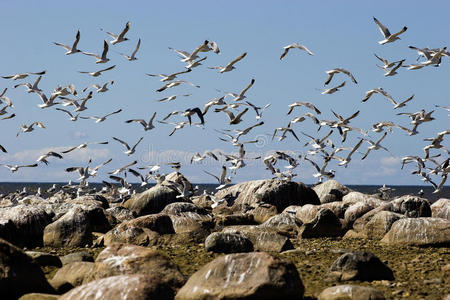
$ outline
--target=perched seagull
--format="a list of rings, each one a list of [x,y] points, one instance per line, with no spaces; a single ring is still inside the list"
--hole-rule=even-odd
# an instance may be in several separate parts
[[[363,99],[362,98],[362,102],[366,102],[374,93],[377,93],[382,95],[388,99],[388,100],[392,102],[394,100],[390,94],[382,88],[380,87],[367,91]]]
[[[151,130],[152,129],[156,127],[153,124],[154,119],[156,115],[156,112],[154,112],[154,113],[150,119],[148,123],[145,120],[141,119],[131,119],[124,122],[128,123],[135,122],[139,123],[143,126],[145,131]]]
[[[135,153],[136,148],[138,144],[142,141],[143,137],[140,138],[133,147],[130,147],[127,143],[122,140],[119,139],[115,137],[112,138],[117,141],[122,144],[122,145],[126,147],[127,151],[123,152],[129,156]]]
[[[19,168],[30,167],[37,167],[38,165],[36,162],[35,164],[25,165],[12,165],[4,164],[0,164],[1,165],[7,168],[13,173],[17,171],[18,171]]]
[[[264,107],[259,107],[255,105],[248,101],[244,101],[252,108],[253,108],[256,113],[256,120],[257,120],[261,119],[263,111],[269,107],[270,107],[271,103],[266,104]]]
[[[194,162],[199,162],[205,159],[206,159],[207,156],[209,156],[215,160],[218,161],[218,159],[216,155],[213,152],[209,151],[205,151],[202,155],[198,152],[195,153],[192,157],[190,161],[191,165],[193,161]]]
[[[311,103],[307,102],[295,102],[291,104],[289,104],[289,110],[287,114],[288,115],[292,112],[295,107],[300,106],[304,106],[315,111],[317,114],[321,114],[321,111],[317,109],[318,108]]]
[[[245,51],[244,53],[236,58],[230,62],[224,67],[223,66],[209,67],[211,69],[219,69],[219,73],[222,73],[231,71],[236,68],[233,65],[244,58],[245,57],[247,53]]]
[[[110,113],[109,113],[101,117],[95,116],[88,117],[84,117],[80,116],[80,118],[85,119],[91,119],[95,120],[95,123],[99,123],[105,121],[107,117],[112,115],[115,114],[119,113],[123,110],[121,109],[118,110]]]
[[[337,68],[330,70],[326,71],[326,72],[328,75],[329,76],[325,82],[324,85],[328,85],[331,81],[335,74],[342,73],[346,75],[356,84],[357,84],[357,82],[353,75],[347,70],[342,68]]]
[[[186,116],[188,119],[190,126],[192,123],[191,116],[195,114],[198,116],[201,122],[200,124],[202,125],[205,123],[204,120],[203,114],[200,108],[196,107],[194,108],[189,108],[187,109],[183,112],[183,116]]]
[[[68,51],[64,54],[68,55],[78,53],[82,51],[78,49],[77,50],[77,46],[80,39],[80,32],[78,29],[76,36],[76,38],[72,46],[73,47],[71,47],[67,45],[55,42],[54,43],[55,45],[60,46],[67,50]]]
[[[161,81],[163,82],[175,80],[173,79],[177,78],[177,75],[179,75],[191,72],[193,70],[189,69],[185,71],[182,71],[174,73],[168,75],[164,74],[150,74],[146,73],[146,75],[153,77],[161,77]]]
[[[36,73],[32,73],[32,72],[16,74],[7,76],[2,76],[2,78],[7,79],[12,79],[14,80],[23,79],[32,74],[33,75],[44,75],[46,73],[45,69],[44,71]]]
[[[380,145],[381,141],[386,137],[387,133],[386,131],[381,138],[375,142],[372,141],[368,139],[361,138],[361,140],[363,140],[372,145],[368,147],[367,151],[363,156],[360,160],[364,160],[367,156],[371,150],[375,150],[382,149],[388,152],[389,153],[391,153],[388,149]]]
[[[184,83],[184,84],[188,84],[197,88],[200,88],[200,86],[194,84],[188,81],[182,80],[176,80],[178,81],[173,81],[166,84],[162,87],[155,91],[160,92],[161,92],[168,88],[174,87]]]
[[[96,63],[105,63],[109,61],[110,59],[106,57],[108,52],[109,48],[108,44],[106,40],[104,40],[104,46],[102,54],[100,55],[94,53],[82,52],[82,53],[86,55],[95,57],[97,59]]]
[[[391,69],[386,69],[382,67],[379,67],[382,69],[386,71],[387,72],[383,75],[387,77],[388,76],[392,76],[399,73],[395,72],[400,68],[405,60],[404,58],[403,60],[399,61],[398,64]]]
[[[30,126],[24,125],[26,124],[21,125],[21,129],[18,132],[16,136],[17,138],[21,132],[30,132],[34,130],[33,126],[35,125],[41,128],[47,128],[42,124],[44,123],[38,122],[34,122],[29,125]]]
[[[381,66],[378,66],[381,68],[385,70],[389,70],[387,69],[394,67],[395,64],[400,62],[401,61],[390,62],[387,60],[381,57],[376,54],[374,54],[376,58],[380,60],[385,65]]]
[[[229,124],[232,125],[238,124],[242,121],[241,117],[248,111],[248,108],[245,108],[244,110],[235,116],[234,115],[231,111],[225,110],[222,111],[225,112],[230,120]]]
[[[222,171],[220,177],[220,178],[217,176],[207,171],[203,171],[207,174],[213,177],[218,181],[219,185],[216,189],[217,190],[223,189],[227,185],[231,183],[231,175],[230,177],[226,177],[226,166],[223,165],[222,167]]]
[[[105,145],[103,144],[108,144],[108,141],[104,141],[106,142],[87,142],[71,148],[67,150],[61,152],[65,154],[70,152],[76,149],[82,149],[87,147],[87,145],[92,144],[100,144]]]
[[[61,111],[62,111],[66,113],[69,117],[72,122],[73,120],[73,122],[78,120],[79,114],[78,112],[75,116],[69,111],[64,109],[58,108],[55,109]]]
[[[114,83],[114,81],[113,80],[109,80],[101,86],[97,84],[92,84],[91,86],[87,87],[81,91],[85,92],[90,89],[92,88],[96,88],[97,92],[98,93],[102,93],[108,91],[107,85],[109,84],[113,85]]]
[[[113,45],[114,45],[121,42],[128,40],[128,38],[124,37],[128,30],[129,30],[130,26],[130,22],[127,22],[124,29],[122,31],[119,35],[117,35],[111,32],[105,32],[109,35],[114,38],[114,39],[109,42]]]
[[[168,101],[170,101],[175,100],[176,98],[181,96],[183,97],[187,97],[193,95],[191,94],[185,94],[183,95],[172,95],[168,97],[166,97],[155,101],[161,102]]]
[[[283,46],[284,51],[281,56],[280,59],[281,60],[286,56],[290,49],[297,49],[302,50],[306,52],[310,55],[314,55],[310,50],[303,45],[297,43],[293,43],[284,47]]]
[[[58,153],[51,151],[43,155],[39,156],[39,158],[35,161],[45,163],[47,165],[48,165],[48,161],[47,158],[51,156],[61,159],[64,157]]]
[[[16,88],[20,86],[25,86],[27,88],[27,92],[30,93],[41,91],[43,91],[37,87],[42,77],[42,75],[40,75],[35,81],[32,86],[30,83],[23,83],[15,85],[14,88]]]
[[[129,56],[123,53],[118,53],[125,57],[128,61],[133,61],[138,59],[135,56],[137,52],[139,49],[141,41],[140,37],[139,39],[135,49],[134,50],[131,55],[132,56]]]
[[[131,166],[137,164],[137,161],[136,160],[122,167],[111,172],[108,172],[108,174],[112,175],[116,175],[122,172]]]
[[[377,42],[382,45],[388,43],[393,42],[400,39],[398,36],[407,30],[407,26],[405,26],[398,32],[394,34],[391,34],[389,30],[374,17],[373,18],[373,19],[378,26],[381,33],[384,35],[385,39],[381,41]]]
[[[105,69],[100,70],[92,72],[83,71],[79,71],[79,73],[86,74],[88,74],[94,77],[97,77],[101,75],[103,73],[101,72],[107,71],[112,69],[117,65],[114,65]]]
[[[325,88],[321,94],[332,94],[336,92],[346,84],[346,81],[344,81],[344,82],[337,86],[332,88],[326,89]]]

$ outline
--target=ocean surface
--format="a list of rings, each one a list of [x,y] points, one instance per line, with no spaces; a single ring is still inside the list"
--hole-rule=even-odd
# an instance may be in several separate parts
[[[416,195],[421,189],[424,192],[423,197],[433,202],[441,198],[450,198],[450,186],[444,186],[439,193],[433,194],[434,188],[431,186],[416,186],[410,185],[395,186],[387,186],[393,189],[389,194],[391,198],[404,195]],[[44,197],[46,196],[44,192],[51,187],[52,187],[53,183],[26,182],[0,182],[0,194],[5,194],[16,191],[21,191],[25,186],[30,194],[36,193],[38,187],[40,187]],[[349,188],[356,191],[367,194],[375,194],[381,186],[379,185],[345,185]],[[208,193],[215,192],[216,184],[206,184],[198,183],[194,185],[197,185],[201,194],[205,189]],[[138,184],[132,184],[133,188],[138,192],[145,190],[155,185],[156,184],[149,184],[143,187]],[[90,187],[95,188],[99,190],[103,187],[103,183],[89,183]],[[55,183],[57,188],[68,183],[66,182],[61,182],[59,183]]]

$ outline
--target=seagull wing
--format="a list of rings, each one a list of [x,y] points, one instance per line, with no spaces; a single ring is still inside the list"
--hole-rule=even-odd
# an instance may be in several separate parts
[[[104,40],[104,47],[101,57],[101,59],[105,60],[106,58],[107,53],[109,49],[109,48],[108,44],[106,40]]]
[[[233,60],[226,65],[231,67],[236,63],[244,58],[247,54],[247,52],[244,52],[244,53]]]
[[[124,29],[123,30],[119,35],[119,39],[122,39],[128,31],[130,27],[130,22],[127,22]]]
[[[116,65],[114,65],[105,69],[100,70],[98,71],[99,73],[110,70],[114,68],[115,68]]]
[[[122,145],[126,147],[127,150],[131,150],[130,149],[129,145],[125,142],[115,137],[112,138],[117,141],[122,144]]]
[[[55,45],[60,46],[64,48],[68,51],[71,50],[71,47],[67,45],[55,42],[54,43]]]
[[[137,45],[134,51],[132,52],[131,57],[135,57],[135,55],[139,49],[140,47],[141,41],[140,37],[137,44]]]
[[[387,38],[389,38],[387,37],[391,36],[391,34],[388,29],[389,28],[387,28],[382,24],[374,17],[373,18],[374,22],[378,25],[380,31],[386,39]]]
[[[216,179],[219,183],[220,185],[221,182],[219,178],[215,175],[209,172],[204,170],[205,173],[215,178],[216,178]]]

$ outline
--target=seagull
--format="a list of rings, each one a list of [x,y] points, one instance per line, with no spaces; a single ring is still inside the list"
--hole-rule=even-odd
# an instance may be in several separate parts
[[[104,141],[106,142],[89,142],[83,143],[77,146],[71,148],[67,150],[61,152],[65,154],[70,152],[76,149],[82,149],[87,147],[87,145],[92,144],[108,144],[108,141]]]
[[[151,130],[152,129],[156,127],[153,124],[154,119],[156,115],[156,112],[154,112],[154,113],[150,119],[148,123],[145,120],[141,119],[131,119],[124,122],[128,123],[135,122],[139,123],[143,126],[145,131]]]
[[[426,61],[421,63],[422,64],[426,66],[431,65],[435,65],[436,67],[440,65],[442,56],[444,55],[448,56],[447,52],[446,51],[447,47],[444,47],[437,52],[433,54],[431,58]]]
[[[264,107],[259,107],[255,105],[248,101],[245,101],[249,106],[255,110],[256,114],[256,120],[257,120],[261,119],[263,111],[269,107],[270,107],[271,103],[266,104]]]
[[[97,93],[100,93],[108,91],[107,85],[109,84],[113,85],[114,83],[114,81],[113,80],[109,80],[101,86],[97,84],[93,84],[90,86],[83,89],[83,92],[85,92],[90,89],[92,88],[96,88],[97,89]]]
[[[55,42],[54,43],[55,45],[60,46],[67,50],[68,51],[64,54],[68,55],[78,53],[82,51],[78,49],[77,50],[77,46],[80,39],[80,32],[78,29],[76,36],[76,38],[72,46],[73,47],[71,47],[67,45]]]
[[[92,72],[80,71],[78,72],[84,74],[88,74],[94,77],[97,77],[101,75],[103,73],[101,72],[107,71],[112,69],[117,65],[114,65],[105,69],[100,70]]]
[[[149,177],[145,177],[144,179],[144,176],[135,170],[130,168],[127,170],[136,177],[140,179],[141,181],[141,187],[146,185],[148,184],[147,180],[148,182]]]
[[[5,102],[6,105],[10,107],[14,107],[13,103],[12,102],[9,98],[5,96],[5,94],[7,90],[7,89],[6,87],[0,95],[0,103],[3,102]]]
[[[178,172],[178,171],[181,167],[181,163],[179,162],[170,162],[166,164],[172,167],[171,168]]]
[[[210,42],[207,40],[205,40],[203,44],[197,49],[199,49],[198,52],[207,52],[212,51],[217,54],[221,53],[220,52],[220,50],[216,42],[212,41]]]
[[[231,111],[225,110],[222,111],[225,112],[230,120],[229,124],[232,125],[238,124],[242,121],[241,117],[248,111],[248,108],[245,108],[244,110],[237,115],[235,117],[234,115]]]
[[[230,62],[224,67],[223,66],[209,67],[211,69],[219,69],[219,73],[222,73],[231,71],[236,68],[233,65],[244,58],[247,54],[247,52],[244,52],[244,53],[236,58]]]
[[[43,103],[37,105],[42,109],[46,108],[59,104],[61,104],[61,102],[57,102],[53,101],[59,96],[56,94],[52,93],[49,100],[47,97],[42,91],[36,91],[37,95],[38,94],[41,99]]]
[[[23,79],[27,77],[32,74],[33,75],[44,75],[46,73],[45,69],[44,71],[36,73],[32,73],[32,72],[16,74],[7,76],[2,76],[2,78],[7,79],[12,79],[14,80]]]
[[[35,125],[41,128],[47,128],[42,124],[44,123],[38,122],[34,122],[29,125],[30,126],[24,125],[26,124],[21,125],[21,128],[17,134],[16,137],[18,137],[21,132],[30,132],[34,130],[33,126]]]
[[[353,75],[347,70],[342,68],[337,68],[330,70],[326,71],[326,72],[328,75],[329,76],[324,84],[324,85],[328,85],[331,81],[335,74],[342,73],[346,75],[356,84],[357,84],[357,82]]]
[[[46,159],[50,156],[52,156],[60,159],[64,158],[60,154],[52,151],[48,152],[47,153],[40,156],[39,157],[36,161],[39,162],[46,163],[44,164],[48,165],[48,160]]]
[[[388,100],[392,102],[394,100],[390,94],[382,88],[380,87],[367,91],[363,99],[362,98],[362,102],[366,102],[374,93],[377,93],[382,95],[388,99]]]
[[[178,81],[173,81],[166,84],[162,87],[155,91],[160,92],[161,92],[168,88],[174,87],[179,85],[183,83],[186,84],[188,84],[197,88],[200,88],[200,86],[194,84],[188,81],[182,80],[176,80]]]
[[[321,94],[332,94],[339,90],[339,88],[343,88],[341,87],[345,86],[346,82],[344,80],[344,82],[337,86],[332,88],[326,89],[325,88]]]
[[[17,115],[13,113],[13,114],[10,115],[5,117],[1,118],[1,120],[5,120],[14,118],[14,117]]]
[[[219,185],[216,189],[217,190],[223,189],[227,185],[231,183],[231,175],[230,177],[226,177],[226,167],[224,164],[222,167],[222,171],[220,177],[220,178],[217,176],[209,172],[204,170],[205,173],[213,177],[218,181]]]
[[[283,127],[277,128],[275,129],[272,136],[272,140],[273,140],[275,136],[278,131],[282,131],[284,133],[279,137],[279,141],[282,141],[285,137],[286,139],[286,133],[289,132],[292,134],[297,141],[300,141],[294,131],[290,128],[291,124],[290,122],[287,127]]]
[[[64,103],[62,103],[63,106],[67,106],[72,105],[76,107],[75,111],[78,112],[79,112],[83,111],[87,109],[86,104],[87,101],[92,98],[92,96],[93,92],[91,90],[88,95],[85,97],[78,100],[74,100],[64,97],[59,97],[64,100]],[[81,103],[78,103],[78,101],[81,101]]]
[[[450,112],[450,107],[449,106],[445,106],[435,105],[435,107],[441,108]],[[449,117],[450,115],[450,114],[448,115]]]
[[[363,139],[360,139],[360,140],[353,148],[348,154],[346,158],[334,157],[337,159],[341,161],[338,165],[347,167],[350,161],[351,161],[351,157],[356,150],[360,147],[363,141]]]
[[[263,125],[265,123],[262,121],[260,122],[255,124],[243,130],[234,130],[235,133],[236,131],[236,139],[239,139],[240,136],[248,134],[253,128],[258,127]]]
[[[200,63],[208,58],[206,57],[199,59],[196,61],[190,61],[188,65],[187,65],[183,67],[189,70],[199,66],[203,64]]]
[[[368,139],[361,138],[361,140],[364,140],[370,144],[372,145],[368,147],[367,151],[363,156],[361,160],[364,160],[367,156],[371,150],[375,150],[382,149],[388,152],[389,153],[391,153],[388,149],[380,145],[381,141],[386,137],[387,133],[386,131],[381,138],[375,142],[372,141]]]
[[[97,59],[96,63],[105,63],[109,61],[110,59],[106,57],[107,53],[109,49],[109,48],[108,44],[106,40],[104,40],[104,46],[102,54],[100,55],[94,53],[82,52],[82,53],[86,55],[95,57]]]
[[[99,165],[98,165],[90,170],[89,171],[89,176],[94,177],[97,175],[99,168],[100,168],[109,163],[113,160],[112,159],[108,159],[108,160],[104,162]]]
[[[30,93],[41,91],[43,91],[37,87],[42,77],[42,75],[40,75],[35,81],[32,86],[30,83],[23,83],[15,85],[14,88],[16,88],[20,86],[25,86],[27,88],[27,92]]]
[[[327,177],[325,178],[331,179],[335,177],[335,170],[331,169],[330,171],[325,171],[325,169],[327,165],[327,163],[324,164],[321,169],[314,161],[313,161],[305,157],[304,159],[310,162],[314,167],[317,171],[317,173],[313,174],[313,177],[317,178],[317,177],[321,178],[319,179],[321,182],[322,178],[323,177]]]
[[[399,74],[395,71],[398,70],[400,68],[405,60],[404,58],[403,60],[399,61],[398,64],[391,69],[386,69],[382,67],[379,67],[382,69],[386,71],[386,73],[384,75],[385,77],[390,76],[394,76],[392,75]]]
[[[91,119],[95,120],[95,123],[99,123],[105,121],[107,117],[112,115],[115,114],[119,113],[123,110],[121,109],[118,110],[110,113],[109,113],[101,117],[95,116],[88,117],[84,117],[80,116],[80,118],[85,119]]]
[[[164,74],[152,74],[146,73],[146,75],[153,77],[161,77],[161,80],[159,80],[163,82],[170,81],[171,81],[178,77],[176,76],[179,75],[191,72],[193,70],[189,69],[185,71],[182,71],[174,73],[168,75]]]
[[[6,109],[9,107],[7,105],[5,106],[0,109],[0,115],[3,115],[7,113]]]
[[[312,140],[308,142],[303,146],[306,146],[310,144],[312,144],[312,147],[316,149],[324,149],[326,145],[325,146],[325,141],[333,132],[333,130],[330,130],[330,131],[327,135],[320,139],[316,138],[301,131],[302,134],[310,138]]]
[[[118,53],[125,57],[128,61],[133,61],[138,59],[135,56],[137,52],[139,49],[141,41],[140,37],[138,41],[138,42],[134,51],[132,52],[131,56],[129,56],[123,53]]]
[[[17,171],[18,171],[19,168],[30,167],[37,167],[38,165],[36,162],[35,164],[25,165],[12,165],[4,164],[0,164],[1,165],[7,168],[13,173]]]
[[[59,85],[55,88],[52,94],[52,95],[55,94],[58,96],[66,96],[70,94],[74,95],[75,97],[77,94],[77,92],[75,87],[73,84],[69,84],[69,85],[63,88]]]
[[[389,30],[374,17],[373,18],[373,19],[378,26],[381,33],[384,35],[385,39],[381,41],[377,42],[382,45],[388,43],[393,42],[400,39],[398,36],[403,33],[407,30],[407,26],[405,26],[398,32],[394,34],[391,34]]]
[[[137,161],[136,160],[122,167],[111,172],[108,172],[109,175],[116,175],[122,172],[131,166],[137,164]]]
[[[304,106],[313,110],[318,114],[321,114],[321,111],[317,109],[318,108],[311,103],[307,102],[295,102],[291,104],[289,104],[289,110],[287,114],[288,115],[292,112],[295,107],[300,106]]]
[[[7,151],[1,144],[0,147],[0,151],[4,152],[2,153],[7,153]]]
[[[187,121],[185,121],[177,123],[161,121],[158,121],[159,123],[168,124],[174,125],[174,129],[169,133],[169,136],[172,136],[176,131],[176,130],[184,128],[185,124],[186,125],[190,123]]]
[[[431,144],[426,146],[424,149],[426,155],[425,156],[426,159],[429,158],[429,149],[433,149],[431,148],[437,149],[441,149],[448,153],[449,155],[450,153],[441,143],[443,142],[444,138],[445,135],[450,134],[450,130],[445,130],[445,131],[438,133],[436,137],[434,138],[425,138],[424,141],[429,141],[432,143]]]
[[[114,34],[114,33],[109,32],[105,32],[109,35],[114,38],[114,39],[109,42],[113,45],[114,45],[121,42],[128,40],[128,38],[124,37],[128,30],[129,30],[130,26],[130,22],[127,22],[124,29],[122,31],[119,35]]]
[[[406,103],[410,101],[414,98],[414,94],[405,100],[399,103],[398,103],[394,101],[393,100],[394,108],[395,109],[400,108],[406,106]]]
[[[80,176],[78,180],[80,180],[80,186],[85,184],[85,180],[89,178],[90,176],[89,170],[89,166],[92,161],[92,159],[90,158],[86,166],[87,167],[70,167],[65,169],[66,172],[72,172],[76,171],[78,172]]]
[[[301,116],[293,118],[290,122],[291,123],[297,123],[302,122],[307,119],[304,117],[308,117],[312,119],[315,124],[319,124],[320,123],[318,119],[311,113],[306,113]]]
[[[112,138],[117,141],[122,144],[122,145],[126,147],[127,151],[123,152],[129,156],[135,153],[135,150],[138,144],[142,141],[143,137],[140,138],[133,147],[130,147],[127,143],[122,140],[119,139],[115,137]]]
[[[381,57],[376,54],[374,54],[376,58],[380,60],[382,63],[383,61],[384,66],[378,66],[381,68],[385,70],[389,70],[387,69],[394,67],[395,64],[400,62],[401,61],[390,62],[387,60]]]
[[[188,118],[190,126],[192,123],[191,116],[195,114],[198,116],[201,122],[200,124],[202,125],[205,123],[204,120],[202,111],[197,107],[193,108],[189,108],[184,111],[183,116],[185,116]]]
[[[286,56],[290,49],[297,49],[302,50],[306,52],[310,55],[314,55],[310,50],[303,45],[297,43],[293,43],[284,47],[283,46],[284,51],[281,56],[280,59],[281,60]]]
[[[62,111],[66,113],[69,117],[72,122],[73,120],[73,122],[78,120],[79,114],[78,112],[75,116],[69,111],[64,109],[58,108],[55,109],[61,111]]]
[[[251,79],[251,81],[248,86],[241,91],[240,94],[233,93],[229,92],[225,94],[228,95],[232,96],[234,101],[244,100],[242,99],[246,98],[245,94],[253,85],[255,81],[255,79]]]
[[[393,122],[387,121],[389,122],[379,122],[372,125],[372,131],[376,132],[380,132],[383,131],[383,127],[387,127],[390,132],[392,132],[392,127],[395,127],[405,131],[408,133],[409,133],[412,131],[404,127]]]
[[[167,48],[179,54],[183,59],[180,60],[183,62],[191,62],[197,58],[200,56],[197,56],[198,51],[196,52],[194,51],[191,55],[189,52],[176,49],[169,47]]]
[[[175,100],[176,98],[181,96],[183,97],[187,97],[193,95],[191,94],[185,94],[183,95],[172,95],[168,97],[166,97],[155,101],[161,102],[168,101],[170,101]]]
[[[194,162],[199,162],[203,160],[208,156],[209,156],[215,160],[218,161],[218,159],[216,155],[213,152],[209,151],[205,151],[201,156],[199,152],[196,152],[192,157],[190,161],[191,165],[193,161]]]

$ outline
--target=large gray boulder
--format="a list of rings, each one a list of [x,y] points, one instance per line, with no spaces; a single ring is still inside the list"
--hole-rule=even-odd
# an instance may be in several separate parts
[[[321,208],[318,212],[313,220],[302,225],[299,231],[299,237],[304,238],[336,237],[343,235],[342,225],[339,219],[331,210],[325,208]]]
[[[404,218],[395,222],[387,234],[382,238],[381,242],[389,244],[411,245],[424,246],[450,246],[450,221],[445,219],[437,218]]]
[[[302,183],[290,182],[286,182],[274,179],[268,180],[259,180],[240,183],[221,190],[215,194],[215,197],[219,199],[227,199],[228,204],[234,212],[244,212],[252,207],[257,207],[259,203],[264,203],[272,205],[276,207],[278,213],[282,212],[287,207],[291,205],[320,204],[319,199],[314,191]]]
[[[124,203],[124,207],[127,208],[135,213],[139,216],[158,213],[162,211],[166,205],[176,202],[180,202],[183,201],[176,197],[178,193],[172,189],[163,185],[159,184],[141,193],[136,194]]]
[[[176,300],[184,300],[193,299],[198,300],[205,299],[258,299],[262,300],[271,299],[303,299],[304,287],[294,264],[283,261],[266,253],[254,253],[247,253],[231,254],[219,257],[204,266],[190,277],[187,282],[178,292],[175,297]]]
[[[330,179],[313,187],[313,189],[316,193],[319,198],[321,203],[328,203],[338,201],[342,201],[342,198],[350,192],[351,190],[345,186],[336,181],[337,180]]]
[[[253,252],[253,244],[248,238],[241,234],[235,233],[214,232],[207,237],[205,241],[205,247],[206,251],[211,251],[217,253],[225,253],[227,254],[232,253]]]
[[[213,216],[209,214],[207,210],[192,203],[182,202],[168,204],[162,211],[161,214],[165,214],[169,216],[172,222],[173,227],[176,233],[191,232],[201,232],[205,229],[208,230],[214,227],[215,223],[214,224]]]
[[[450,199],[444,198],[442,198],[435,202],[431,205],[432,215],[433,218],[441,218],[445,219],[450,220]]]
[[[337,286],[329,287],[322,291],[318,296],[317,300],[345,300],[343,299],[350,300],[385,300],[384,294],[374,288],[362,286],[354,285],[339,285]]]
[[[54,276],[49,282],[54,289],[59,293],[57,294],[62,294],[72,289],[73,288],[83,284],[83,282],[88,275],[91,274],[94,268],[94,262],[80,262],[68,263],[58,270]]]

